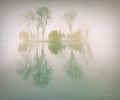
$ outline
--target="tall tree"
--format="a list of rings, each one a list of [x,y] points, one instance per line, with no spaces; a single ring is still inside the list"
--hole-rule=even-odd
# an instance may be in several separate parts
[[[27,21],[28,30],[29,30],[30,39],[32,40],[32,36],[33,30],[34,25],[35,17],[32,11],[28,12],[24,17]]]
[[[77,15],[75,11],[72,10],[67,12],[64,14],[64,20],[65,22],[68,26],[70,34],[71,34],[73,26],[74,20],[75,22],[76,15]]]
[[[50,18],[50,12],[49,8],[45,7],[42,7],[38,8],[36,12],[37,14],[37,18],[39,22],[40,28],[41,26],[42,34],[42,40],[44,40],[44,35],[46,28],[47,25]]]

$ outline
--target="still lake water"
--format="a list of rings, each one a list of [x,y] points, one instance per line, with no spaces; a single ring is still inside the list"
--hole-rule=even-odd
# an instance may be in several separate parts
[[[106,61],[104,62],[95,59],[94,51],[92,51],[89,45],[85,45],[76,43],[41,43],[13,43],[3,42],[5,43],[1,43],[1,54],[2,58],[0,62],[1,63],[0,72],[0,80],[2,84],[0,85],[1,91],[1,93],[0,100],[119,100],[118,95],[119,97],[119,90],[116,88],[113,76],[113,73],[115,73],[112,63]]]

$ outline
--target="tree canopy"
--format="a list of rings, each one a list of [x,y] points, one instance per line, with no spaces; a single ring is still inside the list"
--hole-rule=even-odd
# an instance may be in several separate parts
[[[46,29],[46,27],[50,18],[51,14],[49,13],[51,13],[49,9],[50,8],[44,7],[39,7],[36,12],[37,16],[37,21],[38,19],[42,32],[42,41],[44,38],[44,33]]]
[[[57,31],[58,30],[54,30],[52,31],[51,31],[48,37],[50,41],[60,41],[62,37],[62,34]]]

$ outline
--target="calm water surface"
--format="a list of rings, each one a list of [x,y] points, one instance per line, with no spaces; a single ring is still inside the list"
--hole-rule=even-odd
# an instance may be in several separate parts
[[[112,66],[111,63],[101,62],[97,60],[95,60],[94,56],[94,52],[93,52],[88,44],[82,45],[83,44],[73,43],[28,43],[24,42],[18,43],[10,43],[5,42],[7,43],[2,43],[1,55],[2,55],[0,75],[1,83],[2,83],[0,86],[2,90],[1,94],[1,100],[119,100],[118,97],[117,90],[114,85],[115,85],[113,81],[113,75],[114,71]]]

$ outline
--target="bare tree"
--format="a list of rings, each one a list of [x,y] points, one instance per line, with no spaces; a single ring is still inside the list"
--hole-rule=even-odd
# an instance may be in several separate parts
[[[33,11],[28,12],[24,17],[27,21],[27,25],[29,30],[30,39],[32,40],[32,37],[34,25],[35,17],[33,13],[32,12]]]
[[[66,24],[67,24],[69,28],[69,32],[71,33],[72,32],[73,24],[77,14],[76,13],[76,12],[72,10],[70,11],[69,11],[64,14],[64,20]]]

